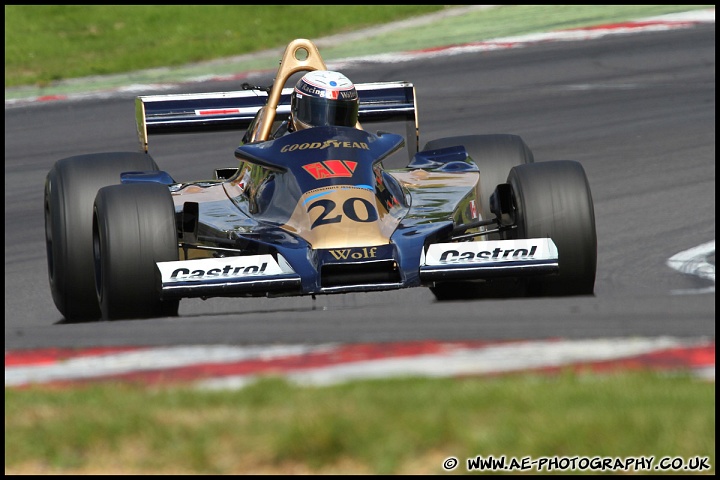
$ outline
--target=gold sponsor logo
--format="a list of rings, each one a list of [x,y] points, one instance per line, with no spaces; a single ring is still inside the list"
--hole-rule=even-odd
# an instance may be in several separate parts
[[[357,249],[345,249],[329,250],[332,256],[337,260],[358,260],[362,259],[375,258],[377,253],[377,247],[365,247]]]
[[[356,149],[369,150],[369,146],[363,142],[353,142],[347,141],[343,142],[335,140],[329,140],[322,142],[309,142],[298,144],[294,144],[283,146],[280,151],[284,153],[296,151],[311,150],[316,149],[323,150],[331,147],[338,148],[351,148]]]

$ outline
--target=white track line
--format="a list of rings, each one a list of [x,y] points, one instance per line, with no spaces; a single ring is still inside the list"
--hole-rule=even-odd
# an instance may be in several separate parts
[[[688,340],[666,337],[655,338],[601,339],[587,340],[531,341],[478,348],[460,348],[443,353],[352,362],[289,372],[283,376],[290,381],[302,385],[329,385],[353,380],[387,378],[409,376],[442,377],[487,375],[562,367],[579,364],[631,358],[661,350],[675,348],[687,348],[706,341]],[[204,380],[194,383],[200,389],[231,389],[242,388],[258,377],[250,375],[238,375]],[[714,381],[714,366],[702,367],[702,378]]]
[[[322,351],[333,346],[318,345],[258,346],[238,347],[218,345],[162,347],[142,349],[136,351],[77,357],[48,364],[15,366],[5,366],[5,386],[16,386],[34,383],[90,379],[143,371],[151,371],[189,366],[201,363],[228,363],[246,360],[259,359],[269,360],[278,357],[295,356]]]
[[[127,352],[89,354],[80,351],[67,358],[60,357],[40,363],[8,363],[5,369],[5,386],[108,379],[115,376],[139,373],[167,371],[168,378],[172,378],[174,369],[195,369],[196,379],[189,381],[201,388],[237,388],[271,371],[301,384],[328,384],[358,379],[406,376],[425,376],[434,377],[468,375],[482,375],[561,367],[589,363],[632,359],[643,355],[675,349],[703,349],[715,344],[708,338],[684,339],[669,337],[652,338],[625,338],[574,340],[559,339],[484,343],[476,344],[461,342],[420,342],[420,348],[408,350],[409,343],[370,345],[369,353],[353,344],[288,345],[266,346],[234,346],[216,345],[143,348]],[[714,376],[714,366],[705,360],[686,365],[692,370],[713,368],[702,376]],[[208,365],[221,365],[225,372],[219,376],[206,369]]]
[[[715,266],[707,261],[708,257],[714,255],[715,251],[715,240],[706,243],[679,253],[667,260],[666,264],[670,267],[682,273],[695,276],[715,282]],[[670,293],[677,294],[690,294],[711,293],[715,292],[715,285],[706,288],[682,290],[674,290]]]

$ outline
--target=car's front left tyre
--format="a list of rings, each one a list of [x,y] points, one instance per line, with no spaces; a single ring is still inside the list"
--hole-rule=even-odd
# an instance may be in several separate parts
[[[94,206],[93,225],[93,256],[95,264],[95,282],[97,297],[103,319],[111,320],[178,316],[179,299],[163,299],[160,293],[156,262],[177,261],[179,257],[174,205],[167,186],[155,183],[139,183],[104,187],[98,191]]]
[[[552,238],[558,250],[559,274],[527,279],[527,296],[554,296],[593,295],[597,269],[597,237],[593,201],[587,177],[581,164],[575,161],[563,160],[520,165],[513,168],[507,179],[512,188],[517,218],[517,229],[512,231],[517,238]]]

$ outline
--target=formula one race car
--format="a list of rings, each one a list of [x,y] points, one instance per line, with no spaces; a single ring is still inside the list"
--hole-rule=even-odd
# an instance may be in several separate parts
[[[180,298],[318,295],[428,287],[439,300],[511,296],[593,295],[597,252],[594,207],[583,166],[573,161],[534,162],[532,152],[518,135],[468,135],[431,140],[420,150],[414,85],[404,82],[355,84],[359,108],[355,126],[319,126],[277,136],[272,133],[290,111],[291,77],[297,73],[328,70],[314,43],[301,38],[288,44],[271,88],[248,87],[236,92],[141,96],[135,102],[141,151],[81,155],[59,160],[48,173],[45,188],[46,241],[50,285],[55,305],[68,321],[177,316]],[[215,169],[213,179],[179,184],[147,154],[149,134],[195,132],[215,129],[245,129],[245,137],[235,153],[239,166]],[[407,134],[368,130],[370,123],[401,121]],[[386,159],[406,148],[406,168],[385,169]]]

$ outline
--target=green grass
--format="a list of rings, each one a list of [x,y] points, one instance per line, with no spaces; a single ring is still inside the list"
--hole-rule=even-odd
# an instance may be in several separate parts
[[[488,455],[538,459],[544,456],[628,457],[632,456],[707,457],[715,472],[715,384],[684,376],[643,372],[613,375],[571,374],[543,377],[528,375],[478,379],[411,379],[362,381],[326,387],[298,387],[276,379],[267,379],[238,391],[197,391],[180,388],[149,389],[133,385],[99,384],[84,388],[56,390],[42,387],[5,391],[5,473],[162,473],[201,474],[300,473],[440,474],[443,460],[453,455],[462,461],[455,473],[465,473],[465,459]]]
[[[281,48],[294,38],[316,39],[446,9],[441,5],[347,5],[330,7],[298,5],[226,5],[214,6],[192,5],[112,5],[108,6],[40,5],[5,5],[5,87],[30,86],[44,87],[58,81],[82,77],[122,73],[160,67],[177,67],[191,63],[237,56],[272,48]],[[712,5],[579,5],[505,6],[445,19],[429,28],[425,25],[334,46],[324,46],[321,53],[327,60],[348,55],[364,55],[408,48],[421,48],[557,29],[571,28],[710,7]]]
[[[110,74],[163,66],[170,66],[237,55],[284,45],[293,38],[315,38],[441,10],[443,6],[402,5],[378,6],[351,5],[340,8],[300,5],[221,5],[217,6],[187,5],[154,6],[150,5],[79,6],[67,5],[5,5],[5,87],[46,83],[58,80],[85,76]],[[297,21],[311,15],[313,21]]]

